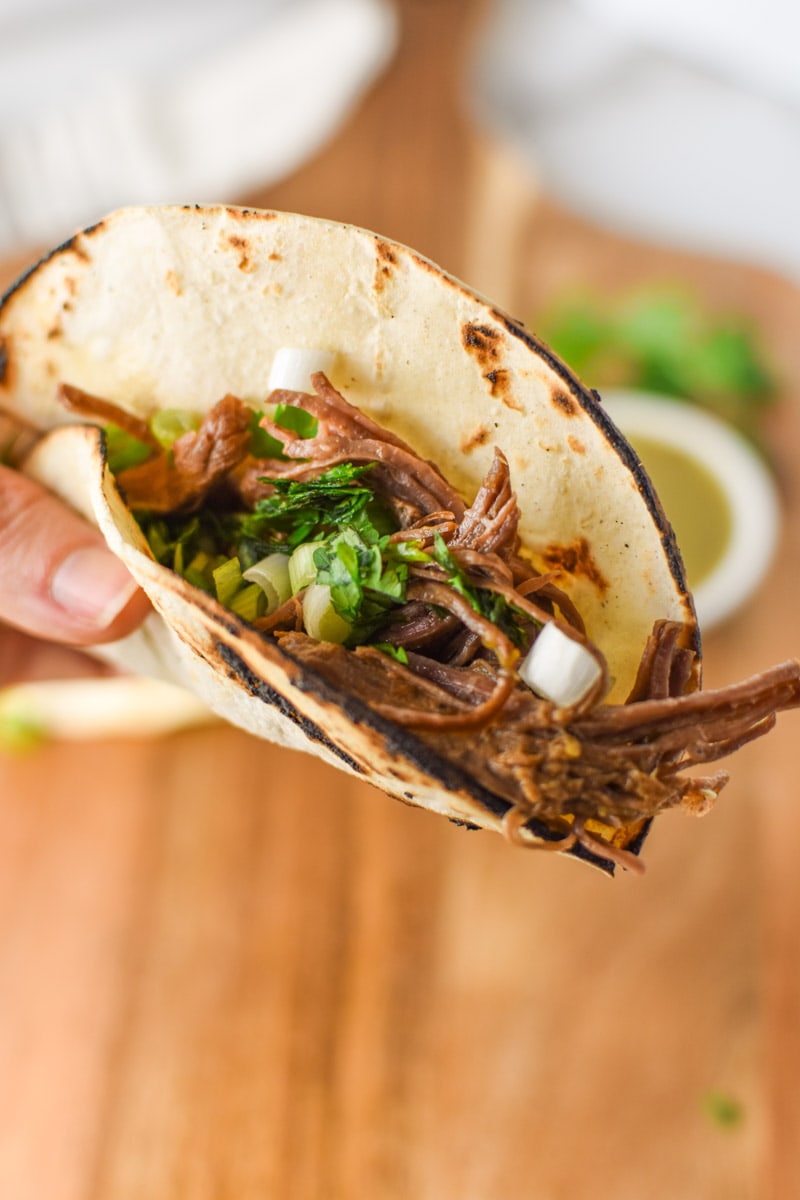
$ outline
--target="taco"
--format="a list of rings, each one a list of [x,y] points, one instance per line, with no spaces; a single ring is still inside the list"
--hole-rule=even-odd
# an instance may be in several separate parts
[[[700,637],[675,538],[640,462],[592,393],[524,327],[409,248],[354,227],[296,215],[230,208],[175,207],[121,210],[54,251],[14,285],[0,305],[0,407],[44,432],[24,467],[94,521],[153,601],[154,617],[114,651],[124,666],[182,683],[228,720],[264,738],[313,753],[400,798],[470,826],[493,828],[526,845],[567,851],[604,868],[633,865],[652,816],[676,804],[700,811],[712,804],[726,777],[686,778],[682,770],[720,758],[769,727],[777,710],[800,703],[800,664],[789,663],[721,693],[700,691]]]

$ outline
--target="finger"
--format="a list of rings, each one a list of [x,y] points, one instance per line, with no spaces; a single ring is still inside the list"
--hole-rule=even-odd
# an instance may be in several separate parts
[[[120,560],[109,551],[99,533],[37,484],[8,468],[0,467],[0,620],[41,638],[83,645],[113,640],[132,631],[149,611],[148,602]]]
[[[0,412],[0,463],[12,466],[18,466],[25,456],[33,447],[41,434],[18,418],[12,418],[7,414]]]
[[[78,649],[38,639],[14,629],[0,626],[0,689],[13,684],[81,677],[104,677],[115,673],[113,668]]]

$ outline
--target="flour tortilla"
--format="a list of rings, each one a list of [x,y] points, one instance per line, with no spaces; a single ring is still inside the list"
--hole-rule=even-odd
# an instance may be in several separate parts
[[[331,381],[356,405],[437,463],[469,502],[499,446],[507,455],[522,514],[520,537],[539,565],[562,569],[560,584],[572,597],[609,664],[613,701],[625,700],[654,620],[666,618],[686,624],[686,643],[699,651],[693,607],[673,534],[641,465],[598,401],[551,352],[518,323],[416,252],[362,229],[299,215],[231,208],[170,207],[121,210],[56,249],[17,283],[0,303],[0,407],[51,434],[39,442],[26,469],[94,521],[153,601],[157,615],[116,650],[127,666],[180,683],[199,694],[216,712],[260,737],[311,751],[398,797],[465,822],[499,828],[508,804],[435,755],[409,732],[385,720],[320,679],[182,579],[153,561],[106,468],[103,437],[94,426],[77,424],[56,400],[61,381],[96,394],[144,418],[163,406],[205,412],[228,391],[262,408],[272,359],[281,347],[311,347],[334,352]],[[642,831],[638,825],[612,835],[616,845],[631,845]]]

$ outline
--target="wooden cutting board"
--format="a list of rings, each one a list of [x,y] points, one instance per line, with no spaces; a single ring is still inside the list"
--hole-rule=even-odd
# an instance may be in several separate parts
[[[703,821],[668,814],[650,837],[645,877],[609,880],[571,861],[524,851],[400,805],[316,762],[217,726],[160,739],[50,744],[25,757],[0,757],[0,1196],[15,1200],[357,1200],[562,1200],[784,1199],[800,1193],[800,1170],[793,1144],[800,1121],[796,1076],[800,1068],[800,817],[794,795],[798,719],[789,715],[769,738],[743,751],[717,810]],[[323,154],[284,184],[243,199],[357,222],[412,244],[526,319],[573,280],[615,293],[634,282],[686,278],[713,308],[731,306],[757,319],[784,380],[784,398],[769,435],[781,474],[786,520],[781,557],[756,605],[707,640],[706,685],[721,684],[798,652],[796,605],[800,543],[800,346],[800,298],[786,282],[756,270],[626,242],[577,222],[545,201],[500,150],[471,130],[458,105],[460,71],[483,9],[452,0],[406,0],[401,49],[392,69]],[[738,1120],[722,1122],[726,1102],[737,1104]]]

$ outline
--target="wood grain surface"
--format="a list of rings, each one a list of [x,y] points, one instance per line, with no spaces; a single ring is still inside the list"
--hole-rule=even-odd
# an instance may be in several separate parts
[[[161,739],[51,744],[25,756],[0,756],[0,1197],[4,1200],[520,1200],[783,1200],[800,1194],[796,1131],[800,1126],[800,808],[796,801],[797,717],[789,714],[769,737],[740,754],[718,808],[701,822],[679,814],[661,818],[646,847],[646,876],[608,879],[574,862],[515,848],[396,803],[320,764],[218,725]],[[750,267],[671,252],[604,234],[560,212],[462,115],[460,73],[484,9],[450,0],[406,0],[398,59],[331,145],[293,178],[246,200],[353,221],[413,244],[528,321],[568,283],[588,282],[612,295],[633,283],[688,279],[712,308],[734,307],[757,320],[783,381],[783,396],[768,435],[780,474],[786,517],[781,556],[757,604],[706,640],[706,684],[718,685],[797,653],[798,554],[800,550],[800,298],[786,282]],[[717,1093],[738,1102],[742,1119],[725,1128],[708,1111]]]

